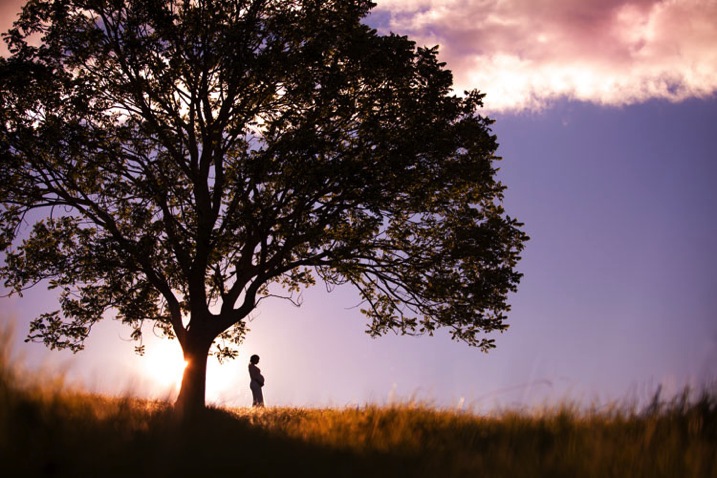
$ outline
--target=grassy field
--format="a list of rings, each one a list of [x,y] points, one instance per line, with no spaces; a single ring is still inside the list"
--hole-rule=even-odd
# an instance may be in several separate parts
[[[579,410],[569,406],[522,412],[505,411],[490,417],[411,405],[336,409],[211,409],[191,423],[177,423],[169,404],[128,398],[111,398],[66,389],[61,381],[23,382],[0,349],[0,476],[97,476],[176,477],[180,476],[223,477],[532,477],[647,477],[654,478],[717,477],[717,393],[707,392],[694,396],[687,394],[667,402],[656,401],[646,410],[628,410],[618,407],[600,412]]]

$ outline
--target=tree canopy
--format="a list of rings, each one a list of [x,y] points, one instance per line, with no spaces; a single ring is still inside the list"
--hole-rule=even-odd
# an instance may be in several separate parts
[[[206,358],[213,341],[221,358],[237,354],[217,338],[238,344],[246,331],[246,319],[264,298],[293,295],[320,280],[330,285],[351,284],[360,292],[370,335],[430,333],[446,327],[454,338],[487,351],[495,345],[489,333],[506,330],[507,294],[516,290],[521,274],[515,269],[527,236],[501,206],[505,187],[496,178],[496,138],[490,130],[492,120],[480,115],[482,92],[453,93],[451,72],[438,60],[438,48],[421,48],[404,36],[380,34],[362,22],[374,4],[364,0],[30,0],[5,38],[11,55],[0,60],[0,247],[5,256],[0,275],[16,293],[41,282],[59,290],[60,307],[31,321],[29,337],[53,347],[80,350],[93,325],[108,314],[132,327],[138,341],[145,323],[179,340],[188,361],[179,401],[203,405]]]

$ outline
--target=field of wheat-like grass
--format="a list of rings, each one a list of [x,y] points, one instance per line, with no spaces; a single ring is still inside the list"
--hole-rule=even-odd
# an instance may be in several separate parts
[[[665,400],[655,399],[649,408],[638,410],[617,406],[596,411],[564,404],[538,410],[504,411],[487,416],[438,409],[414,403],[386,407],[370,406],[324,409],[285,408],[249,409],[209,409],[191,422],[178,422],[169,403],[86,393],[64,386],[61,379],[27,380],[0,348],[0,477],[32,476],[241,477],[306,476],[349,477],[589,477],[701,478],[717,477],[717,394],[714,388]]]

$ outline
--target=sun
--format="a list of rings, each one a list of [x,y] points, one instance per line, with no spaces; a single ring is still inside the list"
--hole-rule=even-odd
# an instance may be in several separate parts
[[[168,340],[157,340],[147,346],[145,355],[142,359],[143,367],[143,374],[153,382],[158,389],[165,390],[170,389],[177,390],[181,384],[183,372],[187,365],[183,357],[180,346],[176,340]]]

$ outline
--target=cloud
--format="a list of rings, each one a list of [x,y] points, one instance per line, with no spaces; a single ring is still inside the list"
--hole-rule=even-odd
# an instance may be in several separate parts
[[[383,19],[385,29],[407,35],[421,45],[440,45],[441,58],[453,72],[457,91],[476,88],[487,93],[486,104],[490,110],[523,110],[540,109],[561,97],[608,105],[624,105],[659,98],[675,101],[713,95],[717,89],[717,0],[378,0],[377,17]]]

